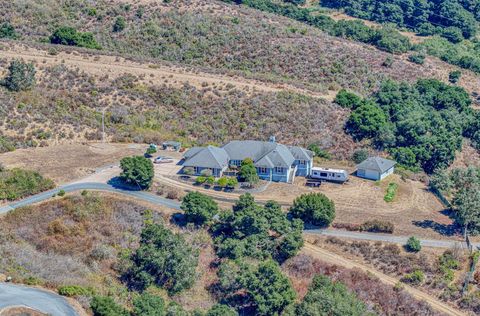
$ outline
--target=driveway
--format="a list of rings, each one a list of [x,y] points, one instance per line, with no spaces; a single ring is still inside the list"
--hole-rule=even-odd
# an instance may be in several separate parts
[[[30,288],[18,285],[4,283],[0,283],[0,313],[4,308],[16,306],[20,307],[21,306],[27,307],[52,316],[79,316],[79,315],[64,297],[50,292],[34,288]]]

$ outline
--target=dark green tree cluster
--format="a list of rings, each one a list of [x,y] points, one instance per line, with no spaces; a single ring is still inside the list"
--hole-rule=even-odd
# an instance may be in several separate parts
[[[271,201],[262,206],[255,203],[253,196],[247,193],[241,196],[234,206],[232,211],[221,212],[219,222],[212,226],[212,230],[216,245],[217,253],[220,257],[225,257],[233,259],[241,258],[246,256],[254,258],[261,259],[272,257],[281,262],[295,255],[303,245],[302,231],[304,223],[300,220],[289,221],[278,203]]]
[[[310,287],[302,302],[295,307],[295,312],[291,315],[302,316],[311,316],[315,315],[326,316],[342,316],[346,315],[353,316],[361,316],[368,315],[366,306],[362,301],[358,299],[356,295],[348,290],[344,284],[332,281],[326,276],[319,275],[314,278]]]
[[[321,193],[308,193],[310,194],[305,194],[295,199],[293,204],[290,209],[290,213],[294,218],[298,218],[302,219],[306,223],[311,224],[316,226],[320,226],[324,227],[329,225],[333,221],[335,217],[335,208],[334,203],[323,194]]]
[[[146,223],[146,227],[142,231],[141,236],[140,245],[131,258],[131,266],[125,274],[124,277],[131,288],[143,290],[152,285],[156,285],[167,290],[169,294],[175,294],[191,287],[195,280],[198,261],[198,254],[185,240],[182,235],[173,233],[161,224]]]
[[[471,101],[467,92],[462,88],[448,85],[433,79],[423,79],[412,85],[390,81],[385,81],[377,92],[369,99],[364,100],[354,108],[346,125],[346,129],[356,140],[371,139],[376,148],[388,150],[401,165],[414,169],[422,168],[428,173],[447,167],[454,161],[456,151],[461,149],[463,136],[471,137],[473,133],[471,126],[477,114],[470,107]]]
[[[373,45],[382,50],[393,53],[403,53],[407,51],[411,48],[411,44],[408,38],[402,35],[392,27],[387,26],[380,28],[369,27],[360,21],[348,21],[342,20],[337,22],[328,16],[317,12],[313,12],[307,8],[303,8],[293,4],[287,3],[280,3],[270,0],[223,0],[226,2],[234,2],[238,4],[242,4],[259,10],[280,15],[299,21],[318,28],[334,36],[346,38]]]
[[[16,32],[14,27],[9,22],[5,22],[0,25],[0,38],[18,39],[18,35]]]
[[[452,204],[455,216],[456,222],[459,226],[463,228],[464,233],[471,233],[476,234],[480,233],[480,168],[471,167],[466,169],[454,169],[451,171],[440,171],[433,175],[430,184],[433,189],[444,193],[451,194],[453,198]]]
[[[31,63],[26,63],[22,60],[18,59],[14,59],[10,64],[8,68],[8,72],[7,76],[3,79],[1,83],[9,90],[19,92],[17,91],[29,90],[35,86],[36,80],[35,76],[36,72],[34,65]]]
[[[422,35],[440,34],[453,42],[458,42],[466,38],[470,38],[475,36],[477,29],[477,22],[480,18],[480,5],[477,1],[449,0],[409,0],[411,1],[397,0],[321,0],[322,5],[332,8],[343,8],[347,14],[357,17],[382,23],[393,23],[399,26],[415,30]]]
[[[51,44],[55,44],[81,47],[95,49],[101,49],[101,47],[96,41],[92,33],[88,32],[80,32],[72,27],[64,26],[56,29],[52,34],[49,39]]]
[[[182,200],[181,209],[185,212],[186,221],[193,223],[197,225],[203,225],[210,222],[214,216],[218,214],[219,209],[217,203],[210,197],[204,194],[197,192],[189,192]]]
[[[142,156],[136,156],[132,157],[127,157],[123,158],[120,162],[120,166],[122,170],[120,177],[127,183],[141,189],[146,189],[150,187],[153,181],[154,173],[154,169],[152,161]]]
[[[220,265],[218,274],[219,276],[218,290],[223,297],[224,301],[238,309],[242,315],[281,315],[286,308],[292,305],[296,297],[296,294],[289,279],[283,274],[279,265],[274,260],[269,260],[262,262],[257,265],[253,264],[248,264],[242,261],[239,263],[227,260]]]

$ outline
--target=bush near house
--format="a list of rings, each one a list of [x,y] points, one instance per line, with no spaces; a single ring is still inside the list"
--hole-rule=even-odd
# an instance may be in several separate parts
[[[398,187],[398,184],[394,183],[389,183],[387,189],[386,195],[384,196],[384,200],[387,202],[392,202],[396,195]]]
[[[90,304],[94,316],[130,316],[130,313],[120,305],[115,302],[112,297],[100,296],[94,296]]]

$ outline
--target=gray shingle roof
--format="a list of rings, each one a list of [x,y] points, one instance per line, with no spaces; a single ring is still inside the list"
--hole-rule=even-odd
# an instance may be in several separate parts
[[[222,169],[228,165],[229,158],[228,155],[224,149],[213,146],[207,146],[207,147],[194,150],[197,152],[193,152],[193,155],[189,155],[189,159],[188,157],[183,164],[184,166]],[[191,150],[195,148],[190,149],[186,154]]]
[[[297,146],[289,146],[288,148],[296,160],[309,160],[313,158],[313,152],[304,148]]]
[[[293,163],[295,159],[291,152],[286,146],[275,142],[257,141],[250,140],[242,141],[235,140],[230,142],[223,147],[229,156],[231,160],[243,160],[247,158],[251,158],[255,162],[255,166],[271,168],[276,167],[290,167]]]
[[[357,164],[357,169],[373,170],[382,173],[392,168],[396,163],[396,162],[391,160],[379,157],[370,157],[358,165]]]
[[[189,149],[183,154],[183,158],[186,160],[192,157],[197,154],[197,153],[203,149],[205,148],[203,147],[193,147]]]

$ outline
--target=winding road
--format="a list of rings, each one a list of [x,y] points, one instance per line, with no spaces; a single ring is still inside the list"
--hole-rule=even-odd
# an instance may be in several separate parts
[[[0,215],[4,214],[17,208],[26,206],[47,200],[60,191],[71,192],[85,190],[105,191],[131,197],[150,203],[160,205],[180,211],[180,202],[164,198],[148,192],[131,190],[110,184],[97,182],[76,182],[76,183],[59,186],[58,188],[40,193],[10,204],[0,207]],[[358,240],[377,241],[387,242],[401,244],[405,244],[409,237],[407,236],[396,236],[385,234],[357,232],[348,231],[333,229],[306,229],[304,232],[308,234],[322,235],[341,238],[345,238]],[[450,248],[463,242],[456,240],[440,240],[420,239],[422,246],[441,248]],[[471,243],[475,247],[480,247],[480,243]]]
[[[0,283],[0,314],[4,308],[19,307],[27,307],[52,316],[80,316],[71,305],[67,301],[64,297],[54,293],[38,289],[17,285],[4,283]]]

